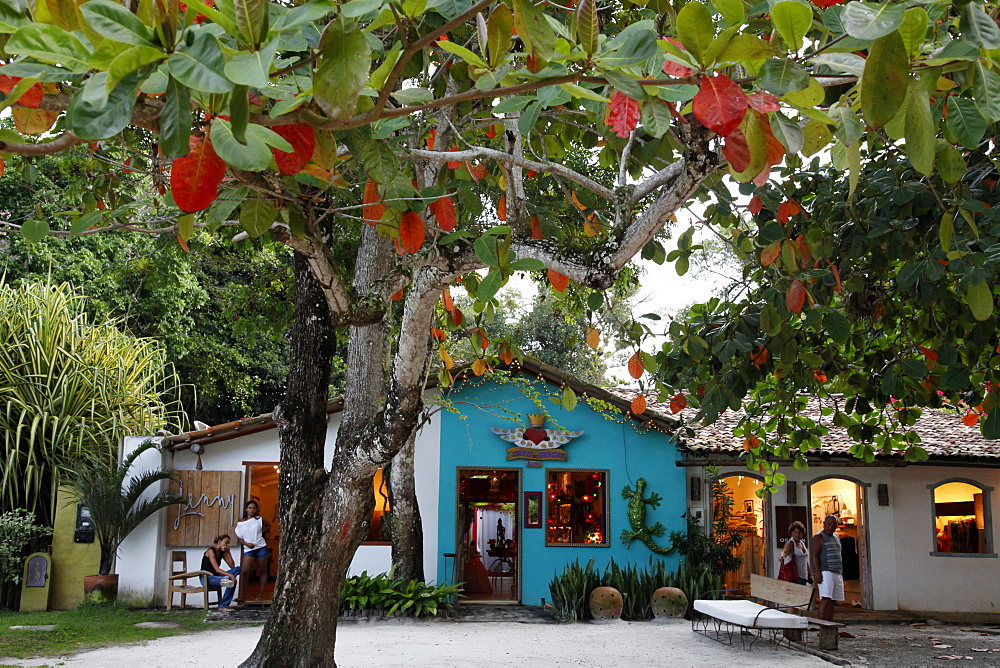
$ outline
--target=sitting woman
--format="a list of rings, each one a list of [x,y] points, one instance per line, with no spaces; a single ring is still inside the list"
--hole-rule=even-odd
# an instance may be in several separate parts
[[[236,577],[241,571],[241,567],[236,567],[230,550],[230,536],[226,535],[215,536],[212,547],[209,547],[203,555],[201,569],[214,575],[201,576],[202,584],[212,587],[221,587],[221,593],[218,610],[227,612],[233,610],[230,606],[235,591]],[[222,568],[223,561],[230,567],[228,571]]]
[[[251,500],[244,505],[244,516],[236,525],[235,531],[238,541],[244,548],[241,564],[242,572],[246,574],[252,573],[251,567],[255,565],[260,584],[258,601],[263,599],[265,588],[268,582],[270,549],[267,547],[266,536],[270,528],[270,523],[259,516],[259,507],[257,501]],[[247,586],[247,575],[241,580],[240,595],[241,600],[245,599]]]

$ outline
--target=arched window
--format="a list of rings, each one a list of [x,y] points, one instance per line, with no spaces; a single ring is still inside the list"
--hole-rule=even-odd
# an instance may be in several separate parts
[[[929,486],[932,492],[934,528],[933,556],[997,556],[993,552],[989,496],[992,489],[970,480],[955,479]]]

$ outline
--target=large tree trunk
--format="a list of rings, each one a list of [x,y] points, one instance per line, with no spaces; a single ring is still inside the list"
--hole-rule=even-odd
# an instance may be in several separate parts
[[[330,368],[335,345],[335,333],[330,320],[326,300],[305,259],[296,254],[295,264],[297,285],[294,323],[291,329],[292,360],[286,395],[276,413],[280,438],[279,512],[281,531],[279,566],[273,606],[257,646],[243,666],[334,666],[335,632],[343,583],[350,561],[367,530],[374,504],[371,479],[348,469],[325,470],[324,452],[327,430],[327,407]]]
[[[424,580],[423,548],[423,534],[421,517],[415,487],[414,461],[416,433],[413,433],[391,462],[390,486],[392,557],[396,576],[406,580]]]

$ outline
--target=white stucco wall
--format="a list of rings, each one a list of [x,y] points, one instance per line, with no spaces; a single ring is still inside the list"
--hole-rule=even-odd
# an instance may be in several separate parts
[[[143,524],[123,543],[118,562],[119,588],[127,599],[146,604],[165,605],[170,550],[186,549],[188,569],[199,569],[205,545],[172,548],[165,546],[167,513],[165,509]],[[425,571],[429,576],[436,572],[436,556],[438,504],[437,487],[439,473],[438,460],[440,448],[440,420],[435,417],[426,423],[418,435],[415,460],[417,492],[423,522]],[[273,429],[206,445],[202,460],[203,470],[244,472],[244,462],[276,462],[280,459],[277,429]],[[386,545],[361,545],[349,569],[349,574],[386,572],[391,566],[391,547]],[[175,453],[167,452],[162,456],[163,465],[179,470],[195,470],[198,458],[188,450]],[[332,461],[333,446],[340,421],[340,414],[333,414],[330,418],[325,455],[326,462]],[[129,437],[122,450],[129,453],[146,437]],[[187,605],[196,608],[202,605],[201,593],[188,598]],[[159,455],[154,451],[143,456],[143,461],[150,460],[150,465],[155,465]],[[237,500],[237,508],[242,508],[242,494]],[[238,559],[238,551],[234,550],[234,559]],[[179,605],[179,597],[175,596],[175,605]]]
[[[1000,587],[994,586],[1000,577],[1000,560],[996,555],[1000,526],[998,507],[1000,490],[1000,469],[933,465],[912,465],[900,467],[831,466],[813,465],[808,471],[782,470],[790,480],[798,483],[797,506],[809,506],[809,484],[828,477],[844,478],[865,484],[866,516],[866,546],[870,567],[870,603],[875,610],[1000,612]],[[957,478],[993,488],[989,496],[993,554],[981,556],[943,556],[930,554],[935,548],[932,486]],[[701,509],[709,523],[711,516],[705,468],[691,466],[688,470],[689,509]],[[781,488],[770,500],[770,526],[782,536],[788,528],[775,526],[774,506],[787,505],[786,488]],[[768,536],[767,555],[770,573],[777,574],[779,551]],[[700,477],[702,482],[702,502],[690,501],[691,477]],[[876,488],[880,483],[888,485],[889,505],[879,506]],[[743,467],[723,467],[723,474],[753,475]]]

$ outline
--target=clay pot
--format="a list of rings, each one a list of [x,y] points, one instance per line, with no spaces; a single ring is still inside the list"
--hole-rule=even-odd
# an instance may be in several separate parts
[[[592,591],[589,600],[589,606],[592,617],[596,621],[615,621],[620,620],[623,609],[623,598],[620,592],[616,589],[612,587],[598,587]]]
[[[112,574],[108,575],[84,576],[84,587],[85,599],[100,603],[114,603],[117,598],[119,579],[119,574]]]
[[[654,621],[663,622],[670,622],[682,620],[687,610],[688,604],[688,598],[682,590],[674,587],[661,587],[652,594],[651,605],[654,616]]]

